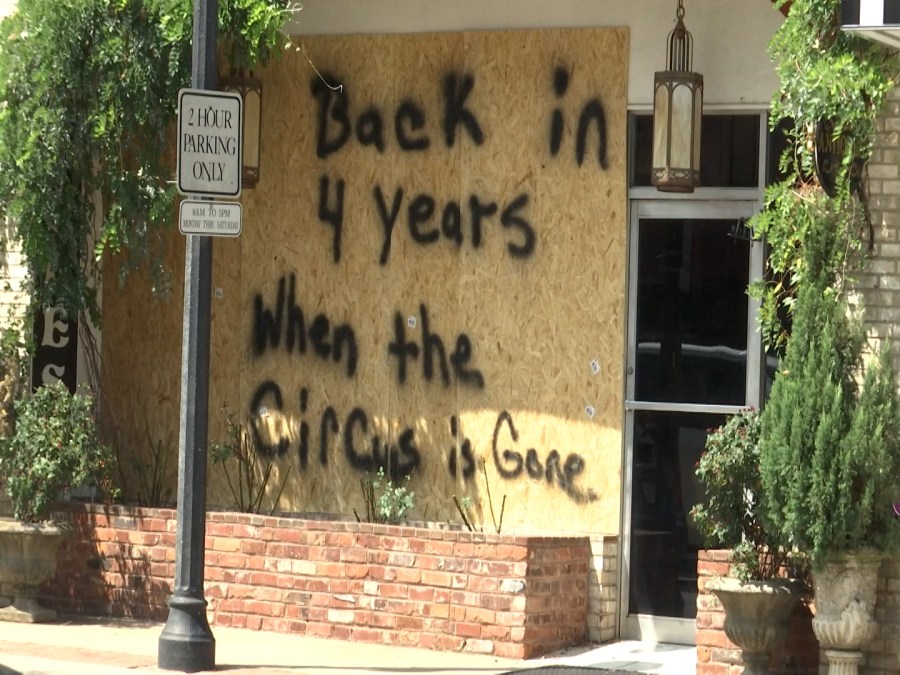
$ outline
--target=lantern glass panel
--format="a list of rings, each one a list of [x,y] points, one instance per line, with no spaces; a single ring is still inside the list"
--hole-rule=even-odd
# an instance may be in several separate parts
[[[676,169],[691,169],[691,162],[693,146],[692,131],[692,124],[694,116],[693,96],[692,87],[685,83],[676,83],[672,93],[672,111],[670,129],[671,136],[670,141],[671,152],[669,160],[669,166]]]
[[[669,101],[669,88],[665,82],[657,84],[655,95],[653,122],[653,149],[652,166],[657,167],[667,166],[668,154]]]
[[[702,106],[703,92],[702,87],[697,87],[694,93],[694,112],[693,135],[694,133],[693,143],[693,156],[692,167],[695,171],[699,171],[701,165],[700,161],[702,130]]]

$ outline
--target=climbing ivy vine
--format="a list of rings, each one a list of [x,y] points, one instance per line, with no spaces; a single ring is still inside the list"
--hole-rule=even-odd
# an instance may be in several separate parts
[[[61,306],[74,315],[85,312],[99,322],[97,282],[105,251],[125,252],[122,275],[147,263],[156,293],[166,294],[169,282],[162,261],[163,231],[173,223],[175,157],[171,151],[178,90],[190,83],[193,0],[19,0],[17,10],[0,24],[0,210],[16,220],[16,234],[30,270],[33,307]],[[219,0],[220,60],[236,68],[253,68],[287,45],[281,29],[289,15],[299,9],[289,0]]]
[[[899,63],[896,51],[840,30],[839,0],[776,0],[777,7],[791,7],[786,18],[770,42],[770,51],[781,85],[772,102],[771,127],[790,120],[787,148],[779,163],[784,178],[767,189],[764,209],[750,222],[756,238],[765,238],[770,247],[767,277],[751,287],[751,295],[762,300],[761,323],[764,337],[770,345],[782,348],[788,337],[784,320],[791,315],[796,294],[805,277],[803,245],[811,227],[835,227],[842,242],[827,263],[834,273],[834,289],[840,291],[863,260],[867,236],[868,212],[864,166],[872,151],[877,119],[887,94],[896,83]],[[843,144],[833,197],[825,193],[814,175],[816,127],[825,120],[831,124],[833,139]]]

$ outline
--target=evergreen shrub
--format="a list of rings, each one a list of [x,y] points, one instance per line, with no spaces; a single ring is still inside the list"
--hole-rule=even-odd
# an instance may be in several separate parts
[[[892,515],[892,505],[900,496],[900,454],[895,386],[889,346],[883,343],[879,355],[863,368],[865,339],[859,311],[852,312],[840,276],[829,263],[842,241],[838,230],[825,218],[808,231],[803,254],[807,275],[797,297],[793,331],[763,415],[760,448],[760,466],[768,527],[780,533],[789,544],[808,554],[814,568],[836,554],[860,549],[893,550],[899,542],[900,524]]]

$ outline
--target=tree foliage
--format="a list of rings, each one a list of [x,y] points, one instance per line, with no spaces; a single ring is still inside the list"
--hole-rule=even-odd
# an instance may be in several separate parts
[[[807,233],[803,250],[806,277],[798,292],[793,333],[778,372],[764,414],[760,447],[760,473],[767,511],[767,526],[780,534],[786,542],[808,554],[816,567],[833,554],[865,547],[887,550],[897,546],[900,529],[892,520],[891,505],[897,499],[900,486],[900,430],[889,346],[883,344],[879,359],[868,365],[861,388],[856,380],[862,366],[865,338],[859,317],[853,314],[843,288],[835,285],[835,274],[829,264],[843,245],[839,231],[825,219]]]
[[[100,261],[105,251],[127,251],[122,274],[148,262],[156,293],[167,293],[167,276],[162,264],[162,232],[173,220],[175,157],[170,151],[179,88],[189,85],[193,0],[19,0],[17,10],[0,24],[0,208],[17,221],[17,235],[30,271],[34,307],[61,306],[74,315],[85,310],[98,321],[97,281]],[[275,52],[287,41],[279,31],[291,9],[289,0],[219,0],[220,47],[231,66],[252,67]]]
[[[690,514],[708,547],[729,547],[733,552],[737,578],[744,580],[768,580],[778,575],[788,556],[780,541],[766,525],[762,500],[764,496],[759,473],[760,452],[761,414],[755,409],[745,409],[733,415],[722,425],[708,433],[704,451],[695,472],[704,490],[705,500],[692,508]]]
[[[832,249],[833,258],[823,262],[845,279],[862,259],[867,221],[867,201],[864,176],[859,175],[871,154],[878,116],[886,95],[895,84],[900,64],[896,51],[839,30],[839,0],[793,0],[787,17],[770,41],[770,51],[781,84],[772,101],[771,127],[790,121],[787,149],[779,161],[783,179],[767,188],[764,209],[750,222],[756,238],[765,238],[770,248],[767,277],[750,288],[753,296],[762,300],[761,323],[765,340],[771,345],[783,347],[789,336],[782,321],[792,314],[797,292],[809,273],[804,263],[803,246],[810,231],[824,218],[840,231],[841,243]],[[831,123],[833,138],[843,144],[834,197],[825,197],[814,175],[816,125],[824,121]],[[787,4],[787,0],[779,0],[778,7]]]
[[[0,439],[0,476],[4,479],[13,507],[14,517],[24,522],[37,522],[47,518],[49,508],[63,490],[87,485],[99,488],[107,497],[114,494],[111,481],[115,465],[115,457],[110,449],[99,440],[94,414],[94,400],[88,392],[70,393],[63,382],[58,382],[38,388],[30,397],[20,399],[15,403],[16,421],[14,434]]]

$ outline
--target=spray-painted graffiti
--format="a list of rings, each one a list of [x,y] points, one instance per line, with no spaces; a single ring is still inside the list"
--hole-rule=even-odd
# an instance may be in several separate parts
[[[468,366],[472,356],[472,344],[468,336],[463,333],[458,335],[453,353],[448,358],[446,349],[439,335],[432,331],[426,306],[423,303],[420,307],[421,333],[422,346],[407,338],[406,321],[398,311],[394,317],[394,340],[388,344],[388,354],[397,360],[398,383],[403,384],[407,381],[407,361],[422,357],[422,375],[428,381],[433,381],[436,366],[445,387],[451,385],[451,368],[452,379],[460,383],[484,389],[484,378],[481,372]]]
[[[586,464],[584,459],[576,453],[570,453],[560,467],[561,456],[558,450],[552,449],[542,464],[536,448],[526,449],[524,457],[520,451],[504,448],[501,453],[500,447],[504,440],[508,440],[515,444],[519,442],[519,435],[510,412],[502,411],[498,417],[494,430],[492,444],[492,454],[497,470],[501,477],[508,480],[516,479],[522,476],[524,471],[531,478],[538,481],[545,481],[549,484],[556,485],[575,501],[581,503],[596,501],[598,497],[593,490],[589,489],[585,492],[575,484],[577,477],[584,471]]]
[[[599,166],[604,170],[608,169],[607,146],[607,132],[606,117],[603,105],[599,98],[594,98],[587,101],[583,106],[579,116],[575,147],[575,158],[578,165],[582,167],[587,150],[587,137],[592,125],[596,130],[598,145],[597,155]],[[556,107],[551,116],[550,139],[550,151],[555,158],[561,149],[563,138],[563,133],[566,126],[563,113],[560,109]],[[562,67],[556,67],[553,76],[553,89],[557,98],[562,99],[565,95],[568,89],[570,78],[569,71]]]
[[[451,475],[455,478],[460,475],[467,480],[474,475],[476,467],[476,461],[473,453],[471,440],[465,437],[462,433],[456,416],[451,416],[450,421],[451,438],[455,441],[448,454],[448,468]]]
[[[348,324],[333,325],[327,316],[319,313],[308,324],[302,309],[296,299],[296,274],[280,277],[273,309],[266,306],[262,293],[254,297],[254,315],[252,345],[253,353],[260,357],[268,350],[277,350],[282,347],[288,353],[296,352],[305,354],[309,345],[318,357],[338,363],[344,360],[347,377],[353,377],[356,371],[359,351],[354,331]]]
[[[464,206],[458,201],[452,199],[441,205],[431,196],[425,193],[419,193],[407,200],[405,221],[411,240],[424,247],[437,243],[443,238],[460,248],[467,240],[473,249],[481,248],[484,229],[498,213],[500,207],[496,201],[485,200],[473,193]],[[499,225],[511,235],[507,243],[508,254],[513,258],[529,258],[536,248],[536,233],[522,212],[528,205],[529,197],[528,193],[521,193],[504,206],[499,216]],[[390,257],[392,236],[403,206],[404,190],[400,187],[396,187],[389,203],[380,185],[375,185],[373,192],[376,208],[383,230],[383,242],[379,260],[380,265],[386,265]]]
[[[312,428],[317,430],[318,460],[323,467],[328,465],[330,455],[341,451],[350,467],[363,472],[371,472],[381,468],[393,479],[408,475],[420,464],[421,454],[416,444],[414,430],[408,426],[401,430],[395,443],[388,442],[375,430],[368,413],[362,407],[356,407],[340,418],[334,406],[324,408],[317,425],[312,426],[307,418],[309,391],[304,386],[299,393],[300,426],[297,434],[282,425],[274,429],[267,427],[267,420],[287,413],[281,387],[271,379],[261,383],[252,396],[249,410],[254,447],[263,457],[284,456],[290,452],[293,439],[296,434],[296,450],[300,469],[309,469]]]
[[[475,250],[481,247],[485,227],[496,221],[509,236],[505,246],[512,259],[527,259],[534,253],[537,243],[536,231],[525,213],[532,196],[522,191],[506,202],[471,193],[467,199],[440,199],[426,192],[408,195],[400,185],[390,190],[377,183],[372,189],[373,207],[383,230],[382,246],[378,258],[381,266],[389,263],[393,233],[398,222],[404,222],[411,240],[424,248],[446,240],[460,248],[467,241]],[[321,160],[339,152],[354,136],[360,145],[384,153],[388,146],[385,113],[371,105],[357,115],[352,114],[348,93],[331,89],[315,76],[310,85],[317,104],[316,153]],[[442,81],[444,145],[453,148],[461,128],[477,148],[485,142],[485,133],[476,115],[466,103],[475,85],[474,75],[450,73]],[[603,170],[608,170],[606,114],[601,99],[594,97],[582,104],[575,134],[575,161],[581,167],[587,155],[589,137],[596,137],[598,166]],[[346,179],[321,175],[319,186],[318,219],[332,229],[331,254],[335,264],[340,263],[344,223]],[[394,137],[399,150],[413,152],[427,151],[432,145],[427,128],[426,111],[409,97],[397,106],[393,116]],[[553,158],[560,154],[567,125],[562,107],[555,107],[551,116],[549,146]],[[570,73],[565,67],[557,67],[553,74],[553,90],[557,99],[564,100],[570,84]]]
[[[311,79],[311,92],[317,103],[316,154],[322,160],[341,150],[354,134],[361,146],[374,148],[382,154],[387,147],[385,112],[371,104],[356,116],[351,110],[350,98],[345,88],[337,91],[327,86],[322,78],[316,76]],[[443,113],[441,122],[446,148],[453,148],[456,142],[458,129],[462,128],[475,146],[483,145],[485,134],[476,116],[467,105],[467,100],[475,86],[475,77],[471,74],[450,72],[442,78]],[[430,148],[430,138],[426,130],[427,124],[426,111],[412,99],[406,98],[397,107],[393,114],[393,129],[398,148],[405,151],[421,151]],[[325,80],[340,81],[334,75],[325,73]]]
[[[310,447],[316,441],[319,465],[327,467],[333,455],[343,455],[346,464],[359,472],[372,472],[382,468],[394,481],[409,475],[421,465],[423,455],[413,427],[401,425],[394,441],[385,440],[386,431],[377,431],[370,415],[362,407],[355,407],[344,415],[331,406],[325,407],[317,421],[308,419],[309,391],[304,386],[299,393],[299,432],[283,428],[267,428],[266,420],[277,415],[290,415],[280,385],[268,379],[257,387],[250,404],[251,430],[255,448],[262,456],[283,457],[295,450],[301,471],[310,470]],[[497,416],[491,447],[492,456],[498,473],[504,480],[530,479],[560,488],[569,498],[578,503],[594,502],[599,498],[593,489],[581,489],[576,482],[587,466],[585,460],[576,453],[569,453],[564,461],[556,449],[551,450],[542,462],[535,447],[520,451],[502,447],[506,442],[519,443],[519,433],[509,412],[503,411]],[[456,416],[449,419],[450,434],[453,444],[447,456],[447,472],[453,478],[473,479],[476,467],[476,451],[470,439],[466,437]]]
[[[429,194],[422,192],[407,197],[402,187],[396,187],[389,197],[379,183],[372,188],[373,208],[382,229],[382,244],[378,258],[380,266],[389,264],[393,236],[398,222],[403,222],[411,240],[422,247],[429,247],[443,240],[460,249],[466,242],[474,249],[481,248],[486,230],[496,223],[507,234],[506,247],[509,256],[514,259],[525,259],[531,257],[537,245],[537,236],[525,213],[530,201],[530,194],[522,192],[501,207],[497,201],[487,200],[473,193],[465,203],[452,199],[442,203]],[[343,238],[346,184],[344,179],[333,180],[322,174],[319,185],[318,219],[332,229],[331,253],[334,263],[340,263]]]
[[[400,251],[498,251],[505,265],[528,271],[543,231],[536,214],[548,212],[530,172],[507,194],[499,194],[483,181],[464,181],[478,188],[448,193],[444,184],[406,186],[371,172],[352,172],[358,157],[368,155],[379,165],[431,153],[455,160],[460,149],[495,159],[497,154],[486,149],[503,125],[484,125],[497,114],[483,106],[487,89],[470,72],[450,72],[425,85],[433,90],[418,98],[407,93],[385,104],[351,98],[352,86],[332,90],[324,81],[345,81],[329,73],[310,77],[316,157],[319,161],[317,201],[309,215],[326,227],[323,246],[335,266],[341,264],[343,250],[363,240],[373,247],[369,264],[381,266],[403,264]],[[325,392],[316,406],[309,387],[285,393],[277,382],[268,378],[257,386],[249,400],[252,437],[258,451],[266,456],[292,458],[305,473],[340,462],[355,471],[370,472],[382,467],[393,480],[409,474],[428,461],[440,461],[453,480],[472,481],[482,458],[493,463],[501,480],[519,480],[551,487],[579,504],[594,502],[599,498],[585,483],[586,460],[578,453],[532,447],[521,439],[512,412],[498,412],[492,435],[466,436],[459,413],[431,422],[425,429],[447,424],[438,438],[402,417],[420,412],[403,410],[385,418],[357,405],[358,400]],[[474,340],[426,301],[419,302],[416,317],[398,311],[380,319],[384,332],[362,353],[353,327],[323,313],[308,317],[301,306],[296,273],[282,274],[275,288],[254,295],[251,352],[256,359],[309,353],[338,367],[348,378],[355,378],[361,359],[377,359],[401,387],[419,378],[435,391],[468,389],[467,396],[477,397],[488,390]],[[540,160],[568,158],[584,170],[609,171],[607,116],[600,96],[574,94],[575,68],[564,64],[550,70],[549,132],[545,137],[546,107],[536,119]],[[371,316],[358,324],[371,326]],[[361,260],[354,248],[352,261]]]

